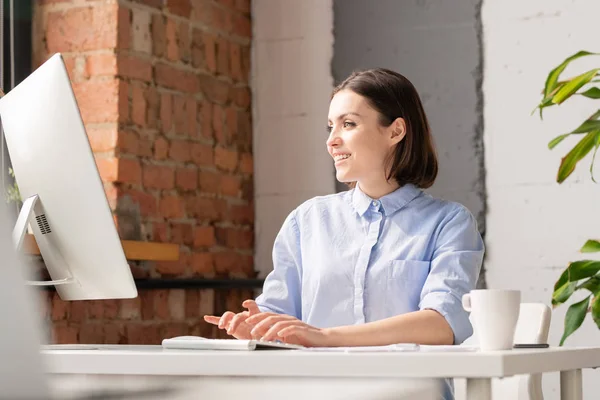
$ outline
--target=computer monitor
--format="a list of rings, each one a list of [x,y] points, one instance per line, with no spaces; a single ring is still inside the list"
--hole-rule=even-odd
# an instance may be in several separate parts
[[[0,99],[0,116],[15,177],[23,201],[23,205],[13,232],[13,240],[16,247],[20,247],[29,222],[52,281],[32,284],[54,285],[62,300],[86,300],[137,297],[137,289],[119,237],[63,59],[61,54],[55,54],[17,86]]]

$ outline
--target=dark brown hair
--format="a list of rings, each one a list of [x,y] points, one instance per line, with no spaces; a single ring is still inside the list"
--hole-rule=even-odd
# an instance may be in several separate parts
[[[422,103],[416,90],[410,81],[399,73],[383,68],[372,69],[354,72],[333,90],[332,97],[341,90],[350,90],[364,97],[374,109],[380,113],[379,121],[382,126],[388,127],[398,118],[403,118],[406,125],[406,134],[402,141],[398,143],[386,164],[390,166],[390,173],[386,179],[394,179],[402,186],[409,183],[421,188],[429,188],[434,182],[438,172],[438,162],[429,125]]]

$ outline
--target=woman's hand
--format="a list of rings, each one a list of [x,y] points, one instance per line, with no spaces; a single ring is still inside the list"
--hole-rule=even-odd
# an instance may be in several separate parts
[[[225,312],[221,317],[209,315],[204,316],[204,320],[207,322],[218,326],[218,328],[226,330],[228,334],[238,339],[248,340],[257,338],[251,334],[252,327],[254,326],[247,323],[248,318],[254,315],[260,314],[260,311],[255,301],[251,300],[247,300],[242,303],[242,305],[249,310],[235,314],[230,311]]]
[[[333,346],[333,339],[328,330],[314,327],[303,322],[292,316],[263,312],[247,318],[246,323],[250,326],[255,326],[251,331],[251,335],[265,341],[274,341],[278,340],[292,344],[298,344],[307,347],[324,347]]]

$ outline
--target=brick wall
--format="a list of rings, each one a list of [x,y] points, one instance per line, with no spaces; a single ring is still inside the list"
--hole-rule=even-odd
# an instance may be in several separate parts
[[[56,52],[63,53],[105,188],[121,238],[176,243],[180,245],[180,260],[176,262],[132,262],[133,275],[140,278],[231,277],[253,277],[254,220],[252,138],[249,78],[251,25],[249,0],[41,0],[34,3],[34,67]],[[241,300],[252,295],[250,291],[170,290],[140,290],[140,296],[132,300],[62,302],[54,292],[44,292],[44,301],[49,305],[46,316],[53,326],[52,340],[59,343],[158,343],[162,337],[178,334],[200,334],[211,337],[217,333],[202,321],[202,314],[222,312],[226,308],[239,309]]]

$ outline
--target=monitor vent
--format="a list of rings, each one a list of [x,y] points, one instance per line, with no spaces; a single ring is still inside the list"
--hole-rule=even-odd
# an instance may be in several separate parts
[[[36,216],[36,220],[40,229],[41,233],[45,235],[46,234],[51,233],[51,230],[45,216],[45,214],[40,214],[42,215]]]

